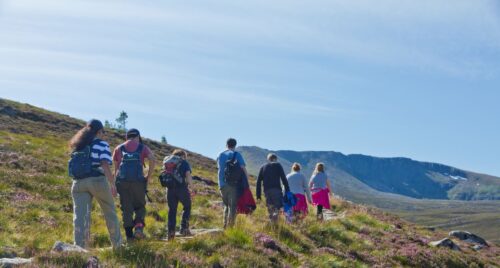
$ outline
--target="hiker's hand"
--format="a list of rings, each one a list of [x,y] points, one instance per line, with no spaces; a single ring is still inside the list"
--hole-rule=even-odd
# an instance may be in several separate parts
[[[115,196],[116,198],[117,194],[116,186],[112,184],[110,187],[111,193],[114,198]]]

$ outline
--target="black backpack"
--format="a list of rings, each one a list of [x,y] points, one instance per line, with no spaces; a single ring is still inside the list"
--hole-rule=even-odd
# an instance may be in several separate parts
[[[95,172],[93,172],[92,162],[91,157],[91,145],[87,145],[86,147],[78,151],[76,150],[71,153],[71,157],[68,163],[68,170],[69,176],[77,180],[82,179],[93,176]]]
[[[172,189],[179,185],[185,184],[185,181],[183,177],[180,173],[180,169],[183,159],[177,155],[166,156],[163,162],[163,169],[161,174],[159,177],[160,183],[162,187],[166,187]]]
[[[226,161],[224,169],[224,182],[231,186],[235,186],[239,185],[242,181],[243,173],[243,171],[240,165],[237,161],[236,156],[237,152],[234,152],[232,158]]]

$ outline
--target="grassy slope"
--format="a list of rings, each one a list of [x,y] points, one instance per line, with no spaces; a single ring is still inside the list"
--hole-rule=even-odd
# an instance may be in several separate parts
[[[438,227],[447,231],[459,229],[468,230],[500,244],[500,201],[467,201],[445,200],[417,199],[395,194],[385,193],[375,190],[357,179],[343,170],[335,167],[330,167],[329,171],[336,175],[333,183],[335,193],[340,195],[347,199],[360,204],[364,204],[377,207],[399,215],[412,222],[428,226]],[[246,157],[247,163],[251,172],[255,173],[258,169],[259,165],[266,156],[269,151],[256,147],[244,147],[242,152]],[[310,173],[315,163],[308,159],[306,159],[301,162],[309,162],[304,168],[306,174]],[[285,169],[291,168],[291,162],[285,159],[280,159]],[[482,181],[495,179],[497,178],[485,175],[481,175]],[[468,176],[471,178],[478,176],[478,174],[468,172]],[[471,179],[468,183],[472,183],[475,179]]]
[[[368,267],[378,264],[420,266],[449,266],[466,267],[498,263],[499,250],[496,246],[476,254],[466,247],[463,253],[451,252],[445,249],[432,249],[426,246],[427,241],[444,237],[442,232],[431,232],[383,212],[334,199],[337,212],[346,214],[346,218],[318,224],[311,215],[301,225],[291,226],[280,224],[277,228],[268,227],[265,210],[261,205],[252,216],[239,216],[236,228],[217,234],[198,237],[187,242],[166,243],[157,240],[165,236],[165,222],[167,211],[164,192],[155,181],[151,187],[151,193],[154,203],[148,204],[147,229],[150,240],[118,251],[104,250],[94,250],[89,254],[98,256],[103,264],[111,266],[186,266],[207,266],[215,264],[231,267],[245,266],[280,267],[286,264],[293,266],[351,266]],[[67,157],[66,140],[83,122],[33,107],[0,100],[0,255],[12,252],[25,257],[35,256],[37,265],[58,265],[70,267],[80,265],[89,256],[51,254],[47,252],[56,240],[72,241],[72,219],[70,189],[71,182],[66,175],[66,165]],[[196,182],[194,187],[197,194],[194,200],[192,222],[192,228],[212,228],[221,226],[221,209],[214,201],[220,200],[215,187]],[[97,205],[93,211],[92,243],[96,248],[109,246],[106,229]],[[196,175],[215,180],[215,161],[196,154],[189,154]],[[259,242],[258,233],[267,235],[278,241],[281,250],[269,249]],[[159,158],[172,150],[172,146],[147,141]],[[113,147],[122,140],[118,133],[110,132],[108,139]]]

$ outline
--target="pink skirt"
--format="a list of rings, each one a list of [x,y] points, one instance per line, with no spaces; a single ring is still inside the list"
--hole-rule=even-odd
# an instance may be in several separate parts
[[[327,188],[323,189],[321,189],[318,191],[312,193],[312,197],[313,205],[317,206],[320,205],[324,207],[322,208],[329,209],[330,209],[329,194],[329,189]]]
[[[293,207],[293,211],[296,212],[300,212],[305,215],[307,215],[308,211],[308,208],[305,195],[301,194],[295,194],[297,201],[296,205]]]

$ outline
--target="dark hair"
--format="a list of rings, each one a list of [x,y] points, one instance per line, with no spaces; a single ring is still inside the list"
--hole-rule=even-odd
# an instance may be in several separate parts
[[[102,129],[102,128],[97,127],[93,124],[87,123],[87,125],[81,129],[73,136],[69,142],[69,146],[71,150],[78,151],[83,149],[87,146],[90,145],[95,138],[97,134],[98,131]]]
[[[237,144],[237,143],[236,139],[233,138],[229,138],[226,143],[227,147],[230,148],[235,148]]]
[[[294,163],[292,167],[292,170],[296,172],[300,171],[301,169],[301,167],[299,163]]]

